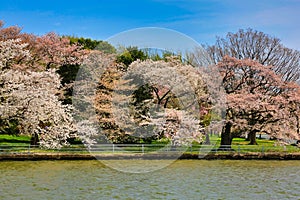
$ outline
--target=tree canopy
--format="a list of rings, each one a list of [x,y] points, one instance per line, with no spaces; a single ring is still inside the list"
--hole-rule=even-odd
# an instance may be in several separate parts
[[[107,42],[83,38],[60,36],[52,32],[41,36],[23,33],[20,27],[14,26],[5,28],[0,20],[0,133],[35,135],[40,139],[40,145],[47,148],[58,148],[67,144],[69,136],[76,132],[84,143],[92,144],[104,138],[114,143],[151,142],[152,140],[167,139],[174,145],[186,145],[194,141],[202,143],[204,134],[203,130],[216,120],[221,120],[223,114],[214,111],[217,100],[226,99],[226,110],[221,139],[221,146],[231,145],[232,138],[247,134],[251,144],[255,144],[256,133],[266,133],[278,139],[300,139],[300,87],[296,82],[300,78],[299,63],[300,52],[284,47],[278,39],[264,33],[249,29],[227,34],[226,38],[217,38],[216,45],[205,46],[216,69],[195,67],[168,53],[150,54],[136,47],[126,47],[119,53]],[[196,51],[190,58],[199,64],[208,62],[204,51]],[[104,137],[98,135],[96,123]],[[79,116],[80,111],[85,114]],[[93,81],[92,85],[87,83]]]
[[[300,87],[295,83],[282,81],[284,80],[272,70],[273,66],[266,66],[250,59],[238,59],[226,56],[217,65],[220,71],[223,81],[223,86],[227,95],[227,105],[226,124],[223,129],[222,133],[224,138],[223,145],[230,145],[233,137],[232,133],[232,129],[236,129],[240,133],[249,133],[250,139],[250,144],[256,144],[255,139],[256,133],[263,132],[278,138],[288,138],[299,139],[299,126],[291,120],[293,117],[291,111],[291,106],[298,103]]]
[[[257,31],[249,28],[245,30],[241,28],[238,32],[234,33],[229,32],[225,38],[217,37],[216,43],[210,46],[206,46],[206,49],[214,62],[217,63],[221,61],[225,55],[230,56],[239,59],[249,59],[254,60],[263,65],[270,66],[274,66],[273,69],[276,73],[281,75],[284,80],[291,81],[295,81],[299,80],[300,76],[300,52],[296,50],[291,49],[284,46],[278,38],[271,36],[260,31]]]
[[[97,50],[101,51],[105,53],[111,54],[116,53],[116,50],[112,45],[105,41],[99,40],[95,40],[88,38],[79,37],[69,36],[63,36],[70,40],[70,44],[75,44],[83,46],[84,49],[93,50]]]

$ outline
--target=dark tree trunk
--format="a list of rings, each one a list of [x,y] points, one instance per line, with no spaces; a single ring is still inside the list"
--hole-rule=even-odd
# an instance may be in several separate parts
[[[245,141],[250,141],[250,136],[249,135],[251,134],[248,133],[245,139]]]
[[[33,134],[31,137],[31,141],[30,142],[31,146],[37,147],[39,144],[39,137],[37,133]]]
[[[210,137],[208,133],[206,133],[205,136],[205,145],[210,145],[211,144],[210,141]]]
[[[296,121],[297,125],[296,123],[297,131],[297,135],[299,135],[300,131],[300,125],[299,121],[299,117],[296,113],[295,117],[296,115]]]
[[[257,145],[256,138],[256,131],[250,131],[248,135],[250,143],[248,144],[251,145]]]
[[[221,137],[221,144],[219,148],[219,150],[232,150],[231,148],[232,138],[233,140],[231,132],[232,123],[230,122],[226,122],[226,123],[222,130]]]

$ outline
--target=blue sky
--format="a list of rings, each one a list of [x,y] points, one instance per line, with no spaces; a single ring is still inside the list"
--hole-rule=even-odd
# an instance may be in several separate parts
[[[256,30],[262,31],[270,35],[280,38],[284,44],[288,47],[300,50],[300,28],[299,24],[300,14],[300,0],[250,0],[246,1],[238,0],[97,0],[74,1],[62,0],[54,0],[50,1],[44,0],[7,0],[1,1],[0,10],[0,19],[4,21],[6,26],[17,25],[24,28],[22,31],[41,35],[53,31],[62,35],[72,35],[104,40],[123,31],[135,28],[148,27],[157,27],[173,29],[191,37],[201,44],[213,44],[217,36],[223,37],[229,32],[235,32],[241,28],[252,28]]]

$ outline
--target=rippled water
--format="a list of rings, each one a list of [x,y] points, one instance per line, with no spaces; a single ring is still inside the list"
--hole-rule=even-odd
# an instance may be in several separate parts
[[[53,161],[23,162],[0,162],[0,199],[258,199],[300,199],[300,161],[244,161],[222,160],[207,161],[205,160],[178,160],[171,165],[163,169],[149,173],[134,174],[117,171],[105,166],[99,161]],[[136,162],[132,160],[123,161],[125,166],[129,162]]]

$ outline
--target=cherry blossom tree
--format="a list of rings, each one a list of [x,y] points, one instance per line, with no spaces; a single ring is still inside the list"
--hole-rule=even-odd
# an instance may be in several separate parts
[[[187,64],[183,64],[178,58],[171,57],[166,61],[155,61],[149,60],[133,62],[128,68],[125,75],[122,78],[129,81],[128,84],[131,85],[131,89],[122,94],[130,94],[129,99],[125,99],[120,101],[115,101],[115,105],[117,113],[116,118],[118,122],[124,122],[127,124],[131,120],[133,125],[142,126],[143,130],[133,135],[145,138],[150,137],[157,139],[164,137],[169,138],[173,144],[182,145],[193,140],[202,141],[201,122],[204,116],[200,116],[200,107],[203,108],[208,105],[209,97],[206,86],[203,80],[201,72],[195,68]],[[134,93],[141,88],[145,89],[146,84],[147,88],[152,95],[147,95],[148,98],[141,99],[136,102],[137,95]],[[115,90],[118,94],[125,90],[120,90],[116,86]],[[120,119],[124,118],[128,120]]]
[[[4,27],[4,22],[0,20],[0,41],[3,41],[11,39],[15,39],[20,38],[21,34],[22,35],[21,31],[22,29],[20,27],[16,26],[12,26],[5,28]]]
[[[287,137],[296,139],[299,138],[299,131],[295,131],[295,125],[294,128],[288,123],[291,113],[298,113],[296,107],[299,96],[299,86],[294,83],[281,81],[283,79],[272,70],[273,66],[265,66],[255,61],[248,59],[239,60],[231,57],[225,56],[221,62],[217,65],[223,79],[223,85],[227,95],[227,103],[226,122],[222,132],[221,148],[231,144],[232,138],[243,133],[248,132],[250,141],[250,144],[256,144],[256,133],[260,132],[264,132],[270,135],[283,137]],[[292,105],[294,106],[292,112],[291,111]]]
[[[156,119],[152,119],[152,123],[153,122],[158,126],[157,133],[170,140],[172,146],[188,146],[192,144],[192,142],[196,142],[200,143],[203,142],[205,134],[202,131],[203,127],[200,124],[199,119],[196,118],[192,116],[185,111],[184,110],[166,109],[164,115],[164,117]]]
[[[117,68],[115,55],[105,53],[98,51],[91,51],[80,67],[77,77],[74,83],[73,100],[73,104],[75,108],[76,116],[76,120],[78,128],[78,134],[82,141],[87,145],[91,145],[98,142],[103,142],[105,143],[109,141],[113,142],[120,141],[118,138],[122,134],[114,123],[114,118],[113,120],[111,102],[114,85],[120,76]]]
[[[207,46],[206,49],[212,60],[216,63],[220,62],[225,55],[229,56],[234,57],[238,59],[249,59],[254,60],[263,65],[268,66],[274,66],[272,69],[278,74],[280,74],[285,81],[295,81],[299,80],[300,76],[299,64],[300,62],[300,52],[286,47],[281,43],[280,39],[271,36],[262,32],[254,30],[249,28],[245,30],[241,29],[235,33],[230,32],[223,38],[218,37],[216,43],[211,46]],[[202,53],[201,49],[195,52],[196,55]]]
[[[101,128],[100,134],[104,135],[109,142],[117,143],[138,142],[142,139],[153,138],[158,139],[162,135],[169,138],[173,144],[187,144],[187,141],[197,140],[199,142],[203,140],[201,129],[199,113],[199,104],[207,100],[208,96],[201,76],[197,70],[191,66],[183,64],[176,59],[167,62],[163,61],[137,61],[131,64],[126,70],[117,63],[114,55],[110,56],[96,51],[94,56],[88,58],[87,65],[83,65],[82,77],[87,76],[95,85],[83,83],[88,79],[81,78],[77,84],[75,95],[80,105],[85,105],[84,111],[85,115],[84,119],[95,120],[94,115],[89,115],[90,111],[94,108]],[[146,84],[148,84],[152,95],[148,95],[148,98],[142,98],[137,102],[136,91]],[[85,88],[96,88],[96,94],[89,90]],[[90,102],[88,106],[80,101]],[[98,136],[90,136],[95,138]]]
[[[26,66],[31,68],[31,70],[43,70],[51,68],[57,68],[63,65],[67,65],[81,64],[86,57],[88,51],[84,50],[80,45],[75,44],[71,44],[69,39],[66,37],[62,37],[53,32],[51,32],[41,36],[37,36],[32,34],[24,33],[21,32],[21,28],[17,26],[12,26],[4,28],[2,20],[0,22],[0,41],[4,41],[12,39],[18,39],[20,43],[26,43],[26,50],[30,51],[31,55],[30,62],[26,63]]]
[[[23,72],[15,70],[9,70],[5,73],[1,73],[0,79],[2,86],[0,92],[2,101],[0,106],[1,118],[7,120],[17,120],[19,124],[19,128],[20,134],[31,135],[36,135],[39,137],[40,145],[47,148],[58,148],[67,143],[67,139],[72,132],[75,131],[73,124],[72,125],[71,107],[66,105],[62,105],[57,94],[60,84],[60,77],[52,70],[41,72]]]
[[[178,115],[184,114],[196,119],[199,120],[199,129],[203,130],[208,128],[211,129],[219,129],[220,124],[222,124],[222,114],[225,108],[224,99],[224,93],[220,85],[221,81],[219,79],[218,72],[213,66],[205,67],[198,66],[198,67],[191,66],[190,64],[184,63],[177,57],[168,57],[167,62],[163,61],[149,61],[148,66],[140,72],[140,76],[144,78],[147,82],[151,83],[153,90],[154,102],[164,108],[170,108],[180,111],[178,112],[186,111],[182,113],[178,113]],[[158,68],[156,75],[153,75],[154,69]],[[146,61],[140,65],[145,65]],[[141,70],[138,66],[137,69]]]
[[[4,41],[0,41],[0,70],[3,72],[5,70],[13,68],[21,68],[24,66],[24,62],[26,62],[30,60],[31,56],[29,51],[25,49],[28,45],[28,44],[21,43],[21,39],[11,39]]]
[[[52,68],[56,68],[63,65],[67,65],[81,64],[84,58],[85,52],[81,47],[75,44],[71,45],[69,39],[65,37],[61,37],[54,33],[50,33],[36,38],[36,40],[31,51],[32,55],[32,65],[44,66],[47,69]]]
[[[18,130],[20,134],[22,134],[38,136],[42,147],[51,148],[58,148],[66,144],[70,133],[75,130],[72,120],[71,111],[72,107],[68,106],[62,105],[57,94],[58,94],[61,86],[59,76],[53,68],[45,71],[35,72],[27,69],[26,65],[32,58],[26,43],[21,43],[21,39],[8,39],[0,42],[0,104],[1,122],[7,122],[14,121],[18,123]]]
[[[116,143],[122,143],[127,142],[131,143],[137,142],[137,138],[130,137],[130,133],[124,131],[125,127],[121,128],[119,123],[118,125],[116,121],[116,116],[120,113],[114,113],[114,109],[112,101],[114,97],[116,102],[122,99],[121,95],[115,92],[116,85],[119,85],[119,91],[129,86],[124,86],[122,79],[123,72],[118,69],[116,64],[113,60],[110,65],[106,69],[103,73],[98,82],[99,85],[97,90],[97,94],[95,100],[95,106],[102,133],[103,133],[109,142]],[[122,125],[127,126],[127,123]],[[129,121],[126,122],[129,123]]]

